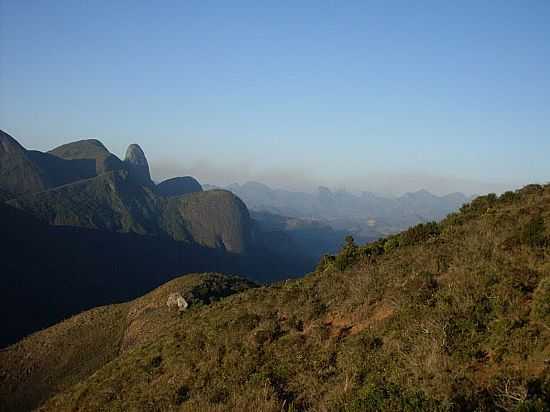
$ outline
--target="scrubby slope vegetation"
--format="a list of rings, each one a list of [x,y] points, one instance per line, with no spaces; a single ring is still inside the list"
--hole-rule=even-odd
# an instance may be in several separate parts
[[[118,356],[155,339],[159,329],[163,328],[163,320],[178,316],[179,312],[166,306],[168,296],[172,293],[179,293],[194,306],[208,304],[221,298],[253,286],[251,282],[242,279],[213,274],[190,275],[173,280],[141,298],[129,303],[100,307],[73,317],[57,325],[23,340],[6,351],[0,353],[0,365],[11,365],[10,369],[1,368],[0,405],[3,410],[27,410],[34,407],[55,391],[70,387],[86,377]]]
[[[62,378],[49,378],[50,389],[59,392],[40,407],[45,411],[81,410],[268,411],[425,411],[548,411],[550,400],[550,186],[529,186],[518,192],[479,198],[439,224],[421,225],[377,243],[359,247],[350,238],[338,256],[324,258],[316,272],[303,279],[244,291],[207,306],[195,305],[178,316],[163,307],[151,309],[146,328],[154,328],[154,339],[139,342],[124,350],[119,342],[114,353],[109,345],[88,348],[86,354],[118,353],[93,373],[69,366]],[[33,336],[2,353],[0,373],[6,406],[15,399],[18,390],[33,394],[34,383],[20,371],[18,360],[28,356],[29,368],[41,361],[39,348],[47,344],[49,330]],[[64,345],[77,344],[77,336],[66,336]]]

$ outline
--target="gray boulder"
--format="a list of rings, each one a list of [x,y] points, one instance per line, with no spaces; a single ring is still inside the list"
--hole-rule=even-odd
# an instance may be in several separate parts
[[[177,307],[180,312],[184,311],[188,308],[189,304],[188,303],[183,297],[181,294],[176,292],[177,293],[171,293],[168,298],[167,300],[167,304],[168,308]]]

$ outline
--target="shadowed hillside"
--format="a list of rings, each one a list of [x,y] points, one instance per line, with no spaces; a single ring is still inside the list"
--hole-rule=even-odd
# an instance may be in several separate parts
[[[7,134],[0,130],[0,186],[6,198],[22,194],[35,192],[43,190],[51,186],[50,180],[42,169],[32,161],[27,152],[17,141]]]
[[[79,227],[156,236],[164,236],[176,240],[192,241],[211,248],[218,248],[236,253],[245,253],[251,250],[252,225],[246,206],[234,195],[227,191],[215,191],[191,193],[183,196],[166,199],[157,196],[151,188],[138,184],[125,170],[105,173],[90,179],[83,180],[46,191],[20,197],[7,203],[52,225]]]
[[[245,256],[224,250],[205,247],[191,241],[176,241],[167,236],[163,237],[68,226],[50,226],[17,209],[0,203],[0,225],[2,229],[2,288],[4,295],[0,303],[0,319],[3,326],[0,332],[0,348],[12,343],[26,335],[50,325],[76,313],[96,306],[129,300],[145,293],[180,274],[209,271],[230,274],[238,273],[261,282],[285,278],[302,273],[310,264],[306,261],[274,255],[267,250],[257,247]]]
[[[262,282],[303,274],[312,267],[311,259],[298,253],[288,257],[272,248],[257,229],[242,201],[228,191],[195,192],[179,196],[161,197],[150,178],[148,164],[141,147],[130,144],[124,163],[112,154],[98,140],[83,140],[61,146],[47,153],[27,150],[4,132],[0,136],[2,162],[0,166],[0,201],[9,201],[0,205],[0,221],[2,229],[2,289],[6,293],[1,303],[3,327],[0,333],[0,346],[4,346],[26,335],[91,307],[132,299],[179,275],[191,272],[214,271],[224,273],[238,273]]]
[[[58,393],[39,408],[44,411],[84,410],[275,411],[547,411],[550,400],[550,186],[534,185],[515,192],[479,198],[439,223],[423,224],[370,245],[357,246],[350,237],[338,255],[324,257],[315,272],[305,278],[266,287],[249,289],[208,305],[200,301],[181,312],[167,306],[164,297],[131,315],[119,306],[100,308],[101,312],[89,312],[29,338],[1,353],[0,374],[3,378],[4,408],[26,399],[34,407],[49,394]],[[61,332],[68,329],[78,330],[86,325],[88,343],[75,358],[68,357],[60,378],[55,376],[57,368],[42,367],[66,347],[79,346],[80,336]],[[151,303],[163,288],[142,298]],[[130,333],[133,317],[145,316]],[[112,330],[105,330],[105,319],[111,319]],[[99,361],[81,363],[80,357]],[[136,337],[128,347],[128,335]],[[139,308],[139,300],[129,304]]]

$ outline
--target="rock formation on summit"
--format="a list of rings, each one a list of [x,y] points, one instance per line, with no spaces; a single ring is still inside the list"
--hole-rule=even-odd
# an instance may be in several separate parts
[[[125,159],[125,163],[131,176],[137,181],[141,184],[148,186],[152,185],[149,167],[147,160],[143,151],[139,145],[135,144],[131,144],[127,149]]]

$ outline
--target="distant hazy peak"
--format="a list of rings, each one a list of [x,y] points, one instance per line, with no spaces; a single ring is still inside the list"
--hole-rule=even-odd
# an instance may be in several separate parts
[[[131,144],[127,149],[125,158],[125,162],[132,176],[136,179],[142,184],[147,185],[151,185],[152,183],[148,162],[144,153],[140,146],[137,144]]]
[[[452,199],[454,199],[467,200],[471,198],[463,193],[459,192],[455,192],[443,196],[443,198]]]
[[[127,149],[125,159],[125,161],[130,162],[136,165],[144,165],[148,166],[148,163],[144,153],[140,146],[137,144],[130,144]]]
[[[438,197],[433,194],[425,189],[423,189],[413,192],[409,192],[405,193],[402,197],[407,198],[407,197],[414,198],[433,198]]]
[[[253,181],[249,181],[247,182],[241,186],[242,188],[251,189],[255,189],[267,191],[271,191],[272,189],[268,186],[262,183]]]

